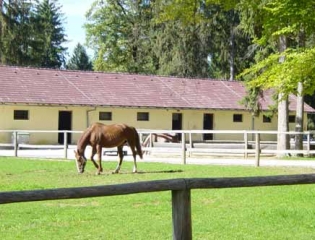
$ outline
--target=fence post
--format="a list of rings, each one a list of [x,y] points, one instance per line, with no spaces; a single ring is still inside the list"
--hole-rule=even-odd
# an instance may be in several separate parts
[[[190,131],[189,136],[189,148],[192,149],[193,147],[192,137],[192,133]],[[189,157],[191,157],[191,151],[189,151]]]
[[[247,153],[248,147],[248,137],[247,132],[244,132],[244,149],[245,153],[244,154],[244,158],[247,159],[248,157],[248,151]]]
[[[256,133],[255,136],[255,150],[257,151],[255,151],[256,167],[259,167],[260,165],[260,133]]]
[[[153,146],[153,144],[152,133],[150,133],[150,136],[149,141],[150,139],[149,144],[150,148],[154,147]]]
[[[310,146],[310,132],[308,132],[307,135],[307,156],[310,156],[310,151],[311,147]]]
[[[182,163],[185,164],[186,164],[186,144],[185,137],[185,133],[182,133]]]
[[[67,154],[68,146],[68,142],[67,138],[68,134],[65,130],[64,135],[64,158],[67,159]]]
[[[14,151],[14,156],[17,157],[18,155],[18,138],[17,137],[18,135],[16,131],[13,132],[13,137]]]
[[[173,240],[191,240],[192,238],[192,233],[191,212],[191,191],[189,190],[172,190],[172,208],[173,230]]]

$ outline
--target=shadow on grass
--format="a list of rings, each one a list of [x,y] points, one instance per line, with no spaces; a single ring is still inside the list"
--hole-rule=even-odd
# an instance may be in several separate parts
[[[162,171],[140,171],[136,173],[134,173],[130,172],[133,174],[143,174],[158,173],[179,173],[184,171],[182,170],[164,170]]]
[[[163,170],[159,171],[139,171],[135,173],[127,171],[125,172],[121,172],[121,171],[118,173],[111,172],[111,174],[114,174],[112,175],[117,174],[154,174],[158,173],[156,174],[165,173],[180,173],[184,171],[182,170]],[[106,172],[105,174],[107,174]]]

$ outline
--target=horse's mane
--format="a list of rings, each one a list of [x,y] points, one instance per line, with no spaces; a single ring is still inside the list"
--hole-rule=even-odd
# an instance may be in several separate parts
[[[89,142],[89,140],[88,139],[91,133],[92,127],[90,126],[89,128],[85,130],[81,137],[79,139],[77,145],[77,149],[78,151],[82,151],[82,153],[83,153],[85,149]]]

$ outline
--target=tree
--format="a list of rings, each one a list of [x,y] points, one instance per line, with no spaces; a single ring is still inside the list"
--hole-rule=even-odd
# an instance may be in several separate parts
[[[209,75],[208,49],[209,43],[209,34],[206,23],[202,21],[199,15],[199,9],[197,5],[181,5],[173,9],[174,14],[179,15],[178,9],[182,9],[186,12],[182,16],[172,18],[167,16],[168,9],[170,2],[161,0],[163,1],[156,1],[154,5],[154,12],[153,21],[154,25],[153,50],[155,54],[158,65],[157,69],[157,74],[164,75],[171,75],[187,77],[208,77]],[[183,16],[190,16],[189,19]]]
[[[92,70],[92,64],[88,56],[84,47],[79,43],[78,43],[75,48],[72,56],[68,62],[66,68],[72,70]]]
[[[235,80],[236,76],[244,69],[250,66],[253,61],[254,54],[249,52],[249,46],[251,45],[252,39],[239,27],[240,21],[239,13],[234,9],[225,9],[221,6],[209,3],[207,7],[211,12],[208,25],[208,30],[210,33],[211,42],[210,43],[210,57],[211,55],[210,72],[211,76],[217,78],[222,78],[231,80]]]
[[[15,1],[1,1],[0,8],[1,6],[0,17],[0,59],[1,63],[5,64],[26,65],[32,65],[31,46],[33,41],[32,14],[32,5],[29,1],[21,0],[17,0]]]
[[[314,59],[312,43],[308,46],[304,44],[307,37],[311,37],[314,33],[314,28],[315,18],[312,12],[315,5],[314,1],[308,1],[304,0],[297,2],[293,0],[259,1],[252,1],[242,0],[239,8],[243,10],[244,22],[246,23],[243,25],[255,30],[255,25],[248,25],[248,21],[259,19],[262,29],[258,35],[253,31],[257,44],[264,45],[273,42],[277,42],[279,47],[274,54],[265,59],[260,61],[242,74],[251,77],[250,85],[254,87],[271,88],[275,89],[279,95],[278,98],[279,102],[278,117],[278,132],[284,132],[288,131],[287,96],[291,93],[298,93],[299,96],[303,96],[306,92],[315,90],[310,86],[314,81],[314,68],[311,63]],[[287,148],[289,143],[288,138],[281,134],[278,140],[278,149],[282,150]],[[298,130],[303,131],[302,119],[303,118],[299,117]],[[303,115],[303,104],[297,104],[302,109],[298,109],[299,116]],[[304,99],[298,98],[300,102]],[[307,90],[304,86],[308,86]],[[304,42],[301,46],[301,41]]]
[[[232,9],[228,9],[207,1],[186,0],[170,1],[166,0],[146,1],[118,0],[120,1],[106,0],[108,1],[95,1],[87,16],[88,21],[86,25],[88,42],[98,55],[94,64],[95,69],[106,71],[121,71],[190,77],[210,77],[234,79],[234,76],[250,65],[251,59],[244,57],[251,39],[244,35],[237,27],[240,21],[238,13]]]
[[[116,0],[109,0],[105,1],[95,1],[87,15],[87,22],[85,26],[87,33],[87,40],[90,46],[94,49],[97,54],[94,63],[95,70],[102,71],[115,71],[124,72],[147,73],[152,73],[154,68],[151,55],[151,45],[149,36],[151,12],[150,1]]]
[[[153,43],[153,50],[157,59],[158,67],[156,70],[157,74],[162,75],[169,75],[187,77],[209,77],[209,64],[207,59],[208,55],[208,38],[209,34],[207,32],[206,25],[201,23],[194,23],[183,26],[180,21],[171,21],[167,22],[161,23],[156,26],[155,36],[155,40]]]
[[[198,44],[196,49],[202,51],[194,61],[202,59],[203,63],[207,65],[207,73],[206,77],[220,78],[234,80],[236,75],[240,73],[245,68],[249,67],[253,59],[254,54],[248,54],[248,48],[251,43],[251,39],[239,27],[240,20],[238,11],[236,11],[234,1],[223,1],[209,0],[205,1],[187,0],[177,0],[166,3],[162,8],[162,14],[159,14],[158,18],[161,21],[180,21],[182,28],[194,24],[198,38],[195,38]],[[197,62],[195,71],[199,73],[204,69],[197,66],[204,66]]]
[[[33,46],[33,55],[36,60],[37,64],[42,67],[54,68],[58,68],[65,63],[65,53],[67,49],[61,45],[67,41],[63,26],[64,17],[61,11],[61,7],[58,3],[58,0],[45,0],[41,1],[37,0],[35,8],[35,22],[36,36],[33,36],[36,38],[37,44]]]
[[[66,48],[62,47],[62,44],[66,41],[63,27],[62,26],[62,14],[60,11],[61,6],[57,6],[57,0],[47,0],[41,1],[37,0],[36,3],[28,0],[10,0],[6,1],[1,1],[0,22],[0,61],[5,64],[34,66],[53,67],[60,67],[64,62],[64,56]]]

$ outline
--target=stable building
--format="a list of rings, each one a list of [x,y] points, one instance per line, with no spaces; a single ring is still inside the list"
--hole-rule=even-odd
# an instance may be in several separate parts
[[[207,79],[193,79],[119,73],[108,73],[60,70],[5,66],[0,66],[0,130],[65,130],[82,131],[93,122],[101,122],[105,124],[124,123],[134,126],[138,129],[183,130],[277,130],[277,116],[270,118],[265,114],[255,117],[240,103],[246,94],[244,83],[236,81],[226,81]],[[43,134],[30,134],[29,141],[34,144],[63,144],[63,134],[52,132]],[[294,130],[296,103],[296,97],[291,95],[289,100],[290,120],[290,129]],[[267,113],[274,103],[270,94],[266,92],[260,102],[263,112]],[[204,140],[223,140],[227,138],[231,139],[233,136],[207,134],[203,135]],[[11,133],[0,133],[0,143],[6,143],[11,141]],[[307,120],[307,114],[315,112],[313,108],[305,104],[305,127]],[[68,143],[76,143],[80,134],[71,134],[68,139]],[[270,138],[277,137],[270,134]]]

